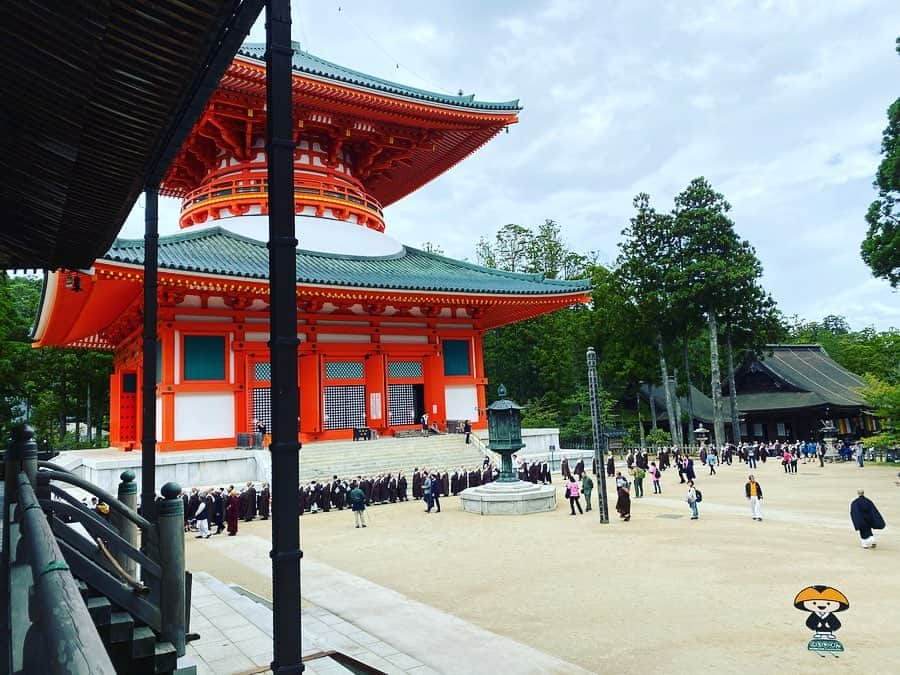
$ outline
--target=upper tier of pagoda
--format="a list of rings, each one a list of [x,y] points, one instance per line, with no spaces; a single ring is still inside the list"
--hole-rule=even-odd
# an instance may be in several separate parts
[[[293,91],[295,138],[295,203],[297,215],[324,216],[352,222],[379,231],[384,231],[383,208],[427,183],[482,146],[505,127],[518,121],[519,101],[495,103],[476,101],[473,96],[451,96],[412,88],[347,69],[304,52],[294,42]],[[185,227],[225,217],[264,214],[268,212],[265,145],[265,80],[264,45],[245,44],[224,74],[207,107],[177,156],[161,186],[162,194],[183,198],[180,226]]]

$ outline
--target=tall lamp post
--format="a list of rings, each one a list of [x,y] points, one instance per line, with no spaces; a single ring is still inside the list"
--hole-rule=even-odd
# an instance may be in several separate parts
[[[601,524],[609,524],[606,478],[603,442],[602,420],[600,416],[598,392],[599,388],[596,367],[596,354],[593,347],[588,347],[587,352],[587,359],[590,400],[595,460],[597,465],[598,493],[598,510]]]

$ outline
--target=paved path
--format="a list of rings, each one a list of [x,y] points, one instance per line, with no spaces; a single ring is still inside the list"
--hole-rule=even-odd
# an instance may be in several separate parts
[[[309,604],[302,611],[303,655],[330,650],[339,651],[390,674],[430,675],[438,673],[468,675],[495,673],[582,675],[589,672],[531,647],[496,634],[386,588],[316,560],[304,557],[302,596]],[[188,650],[198,666],[198,675],[238,673],[271,663],[272,611],[209,575],[195,574],[191,630],[201,634],[201,639],[190,644]],[[214,555],[229,559],[230,564],[248,567],[271,578],[268,540],[248,534],[235,547],[234,540],[214,537],[201,543]],[[335,663],[311,663],[306,672],[334,673]]]

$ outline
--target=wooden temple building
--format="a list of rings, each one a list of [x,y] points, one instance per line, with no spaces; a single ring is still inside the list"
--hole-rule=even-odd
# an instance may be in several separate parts
[[[388,235],[383,209],[450,169],[518,119],[519,101],[493,103],[424,91],[362,74],[302,52],[295,44],[292,74],[294,118],[294,205],[297,234],[296,283],[300,440],[351,438],[355,429],[368,428],[385,435],[416,427],[424,414],[441,429],[456,420],[471,420],[474,428],[486,427],[482,338],[486,330],[587,301],[588,284],[496,271],[405,246]],[[158,450],[175,450],[233,447],[237,434],[254,431],[254,420],[270,427],[270,367],[265,70],[262,45],[243,45],[161,183],[160,193],[181,199],[180,233],[159,238],[156,417]],[[111,381],[110,444],[121,449],[140,448],[144,240],[119,239],[88,269],[60,269],[47,275],[35,337],[37,344],[110,350],[115,356]]]
[[[865,381],[833,360],[821,345],[811,344],[786,345],[774,344],[765,346],[761,356],[750,354],[735,371],[735,376],[740,427],[740,440],[744,442],[804,441],[820,439],[825,436],[854,440],[878,431],[881,423],[862,398],[859,389],[866,385]],[[684,426],[704,423],[711,429],[714,415],[712,399],[692,385],[693,416],[690,420],[687,396],[681,396],[679,400]],[[665,410],[665,396],[663,387],[643,385],[640,393],[649,400],[652,396],[658,419],[668,421]],[[728,440],[733,440],[730,400],[727,379],[723,384],[723,419]]]
[[[743,438],[750,441],[817,440],[823,436],[823,428],[833,429],[826,435],[855,440],[878,431],[879,422],[862,398],[859,389],[866,385],[865,381],[833,360],[821,345],[768,345],[761,358],[751,356],[735,372],[738,407],[744,419],[741,425]]]

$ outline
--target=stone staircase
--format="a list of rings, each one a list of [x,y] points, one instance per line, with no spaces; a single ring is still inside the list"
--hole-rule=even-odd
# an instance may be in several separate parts
[[[106,597],[92,589],[80,580],[78,586],[92,619],[105,646],[116,671],[120,673],[131,673],[135,675],[169,673],[176,675],[186,675],[195,673],[196,669],[192,666],[185,668],[178,668],[178,658],[175,647],[169,642],[159,640],[153,630],[137,621],[127,612],[116,606]]]
[[[443,434],[442,435],[403,437],[387,437],[369,441],[335,441],[304,444],[301,453],[301,481],[330,479],[334,475],[346,478],[384,473],[395,474],[402,469],[410,481],[414,467],[451,471],[460,466],[470,467],[481,466],[484,455],[475,443],[466,444],[464,434]]]

